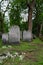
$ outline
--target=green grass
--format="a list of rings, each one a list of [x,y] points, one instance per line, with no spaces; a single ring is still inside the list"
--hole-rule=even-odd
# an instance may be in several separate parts
[[[15,52],[19,51],[19,52],[27,52],[30,53],[32,55],[33,54],[33,56],[32,57],[35,57],[35,59],[29,58],[28,57],[26,58],[21,61],[21,60],[20,61],[18,57],[16,57],[15,59],[9,58],[4,60],[2,64],[0,64],[0,65],[43,65],[43,41],[40,40],[39,38],[35,39],[32,42],[23,42],[21,41],[21,43],[19,45],[12,45],[12,48],[9,48],[8,47],[6,49],[5,48],[3,50],[2,45],[3,45],[2,40],[0,39],[0,53],[6,52],[7,51],[11,52],[13,55]],[[7,46],[8,46],[8,45]]]
[[[43,41],[42,41],[38,38],[34,39],[33,39],[32,43],[39,44],[43,44]]]
[[[0,37],[0,47],[2,47],[3,43],[2,45],[2,41]]]

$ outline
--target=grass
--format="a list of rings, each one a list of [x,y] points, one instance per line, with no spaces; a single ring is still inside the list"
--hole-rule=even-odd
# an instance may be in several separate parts
[[[3,43],[2,45],[2,41],[0,37],[0,47],[2,47]]]
[[[34,38],[32,43],[39,44],[43,44],[43,41],[42,41],[38,38],[35,39]]]
[[[7,47],[5,50],[5,48],[3,49],[2,47],[3,43],[2,45],[2,40],[0,38],[0,53],[2,53],[8,51],[12,53],[13,55],[13,53],[18,51],[19,52],[26,52],[27,54],[27,55],[22,61],[18,59],[20,58],[16,57],[15,59],[9,58],[4,60],[2,64],[0,64],[1,65],[43,65],[43,41],[42,41],[38,38],[36,39],[35,39],[31,42],[24,42],[20,41],[22,42],[18,45],[12,45],[12,47],[10,48]]]

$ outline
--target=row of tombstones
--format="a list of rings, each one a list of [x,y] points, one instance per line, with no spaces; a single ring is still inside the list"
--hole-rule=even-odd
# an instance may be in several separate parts
[[[32,39],[32,35],[30,31],[22,31],[24,32],[20,31],[20,30],[19,26],[15,26],[17,25],[13,26],[10,28],[8,33],[3,33],[2,35],[2,39],[3,43],[20,43],[20,40],[27,41],[31,41]]]

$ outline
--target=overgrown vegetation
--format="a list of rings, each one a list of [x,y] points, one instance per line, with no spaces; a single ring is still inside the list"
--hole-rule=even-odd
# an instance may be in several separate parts
[[[2,1],[4,3],[4,0],[2,0],[0,1],[0,14],[1,16],[0,16],[0,23],[1,25],[0,25],[1,27],[0,27],[0,32],[4,31],[4,32],[7,32],[9,27],[8,26],[10,24],[11,27],[12,25],[19,25],[20,28],[21,30],[28,30],[30,27],[31,31],[33,31],[33,34],[35,34],[36,36],[41,37],[43,35],[43,0],[20,0],[20,1],[19,0],[12,0],[12,1],[9,0],[9,1],[6,0],[7,2],[9,2],[6,8],[6,10],[2,12],[3,9],[1,8],[2,7]],[[24,21],[24,18],[25,16],[24,17],[21,16],[21,14],[25,14],[25,15],[28,14],[28,17],[27,17],[28,19],[26,21]],[[8,16],[9,17],[9,20],[6,20],[6,16],[5,15],[7,11],[10,14]],[[34,18],[34,20],[32,21],[32,18]],[[7,22],[8,24],[5,23]],[[3,4],[3,6],[5,5]],[[34,15],[32,16],[32,14]],[[5,20],[7,21],[5,22]],[[30,14],[31,13],[31,14]],[[10,21],[10,22],[9,21]],[[3,23],[4,22],[4,23]],[[8,22],[9,22],[9,23]],[[33,28],[32,28],[33,27]]]
[[[20,65],[18,64],[23,65],[31,65],[29,64],[34,65],[43,65],[43,42],[38,38],[36,39],[35,39],[31,42],[27,43],[29,42],[22,42],[18,45],[3,45],[6,46],[6,49],[5,47],[4,49],[2,44],[1,46],[2,42],[0,39],[0,54],[8,52],[12,53],[14,55],[15,52],[18,52],[20,55],[22,52],[26,53],[26,55],[23,60],[19,60],[19,57],[13,58],[15,59],[8,57],[7,59],[3,60],[3,63],[1,64],[0,65]],[[10,47],[7,46],[12,46]]]
[[[17,52],[21,55],[22,52],[26,53],[26,54],[23,60],[19,60],[19,58],[17,55],[16,58],[7,57],[9,58],[5,59],[4,59],[2,63],[1,62],[0,60],[0,65],[43,65],[43,40],[42,42],[43,38],[43,0],[1,0],[0,3],[0,34],[1,36],[3,32],[4,33],[8,32],[9,27],[14,25],[18,25],[19,26],[21,31],[28,30],[30,30],[34,35],[38,37],[39,38],[34,39],[30,42],[25,42],[21,41],[20,44],[16,45],[5,45],[2,43],[2,39],[0,39],[0,52],[0,56],[3,56],[1,54],[3,54],[7,52],[9,52],[13,54],[16,52]],[[25,15],[28,14],[27,19],[28,17],[28,20],[24,21],[24,17],[27,18],[25,17],[26,16],[22,17],[23,15],[21,17],[21,14],[25,14]],[[4,1],[7,1],[8,5],[7,4],[6,9],[4,12],[3,7],[5,7],[4,5]],[[5,19],[7,19],[5,15],[6,13],[7,11],[8,13],[8,20]],[[0,59],[1,61],[1,57]]]

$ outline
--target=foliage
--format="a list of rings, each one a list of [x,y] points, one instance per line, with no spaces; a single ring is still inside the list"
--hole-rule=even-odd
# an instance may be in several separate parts
[[[4,20],[2,12],[0,12],[0,32],[4,32],[3,29],[3,20]]]
[[[11,6],[12,6],[9,14],[10,18],[10,25],[20,25],[21,18],[20,16],[21,8],[20,10],[20,5],[17,3],[16,5],[15,2],[13,2]]]
[[[41,25],[43,22],[43,0],[36,0],[36,4],[35,7],[36,11],[35,18],[33,22],[33,33],[37,35],[38,36],[39,36]],[[43,29],[42,30],[43,32]]]
[[[8,32],[8,23],[4,22],[4,33]]]
[[[28,22],[22,22],[20,26],[20,28],[23,32],[23,30],[28,30]]]
[[[25,11],[28,7],[29,5],[30,7],[30,2],[31,4],[33,0],[9,0],[9,3],[7,8],[8,8],[9,15],[10,23],[11,27],[13,25],[19,25],[21,30],[27,30],[28,26],[28,25],[27,21],[25,24],[24,22],[21,24],[22,19],[21,14],[22,12],[25,13],[24,9]],[[33,23],[33,33],[38,36],[39,36],[41,25],[43,22],[43,0],[35,0],[35,4],[34,2],[35,6],[33,9],[34,19],[35,20],[31,23]],[[5,32],[7,30],[8,32],[8,27],[6,23],[5,22],[4,27]],[[5,17],[0,16],[1,17],[0,20],[4,21],[3,20],[3,18]],[[2,23],[2,27],[0,27],[0,28],[3,28],[3,23]],[[43,27],[42,29],[42,35],[43,33]],[[3,29],[0,29],[0,31],[1,30]],[[10,5],[10,6],[9,7],[9,5]],[[6,10],[7,10],[7,9],[6,8]],[[1,26],[1,25],[0,24],[0,26]]]

